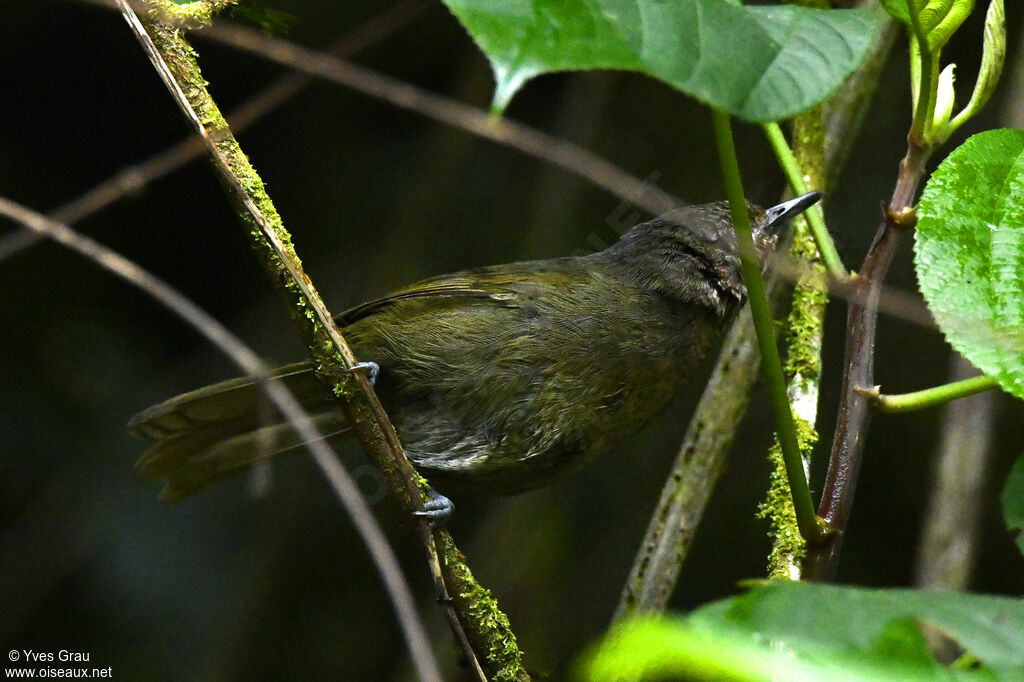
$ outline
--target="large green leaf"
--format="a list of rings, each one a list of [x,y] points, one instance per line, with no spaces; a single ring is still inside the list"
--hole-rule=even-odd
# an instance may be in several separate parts
[[[494,107],[501,110],[528,79],[547,72],[586,69],[626,69],[648,74],[704,102],[748,121],[771,121],[789,117],[822,102],[861,63],[878,28],[881,13],[871,10],[814,10],[791,6],[744,6],[724,0],[445,0],[490,60],[496,81]]]
[[[1024,131],[1003,129],[984,132],[970,138],[943,161],[928,182],[919,203],[915,250],[915,262],[920,288],[938,325],[953,347],[1012,394],[1024,398]]]
[[[1019,550],[1024,554],[1024,456],[1020,456],[1015,462],[1004,485],[1001,495],[1001,503],[1004,521],[1008,530],[1015,534],[1015,540]]]
[[[1017,599],[950,592],[903,590],[881,590],[806,583],[778,582],[755,587],[749,593],[702,607],[686,618],[640,619],[614,629],[581,666],[585,679],[798,680],[1024,680],[1024,603]],[[941,665],[928,651],[922,627],[949,637],[980,665],[968,667]]]

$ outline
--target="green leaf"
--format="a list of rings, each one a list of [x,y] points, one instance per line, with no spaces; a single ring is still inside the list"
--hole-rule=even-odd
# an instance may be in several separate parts
[[[501,110],[528,80],[543,73],[585,69],[624,69],[648,74],[705,103],[749,121],[770,121],[790,117],[823,101],[862,62],[879,26],[881,13],[873,10],[814,10],[792,6],[744,6],[724,0],[497,0],[444,0],[490,60],[496,82],[494,109]]]
[[[1004,485],[1001,495],[1001,503],[1004,521],[1007,529],[1015,534],[1015,541],[1020,551],[1024,554],[1024,456],[1020,456],[1014,463]]]
[[[983,55],[978,77],[969,103],[945,128],[941,133],[944,142],[958,127],[975,115],[980,108],[988,101],[996,87],[1004,65],[1006,45],[1005,17],[1003,0],[991,0],[986,16],[984,28]]]
[[[1024,131],[1004,129],[984,132],[970,138],[943,161],[929,180],[919,203],[915,250],[915,262],[920,288],[937,323],[952,346],[1014,396],[1024,397]]]
[[[904,590],[879,590],[810,583],[776,582],[760,585],[746,594],[704,606],[686,618],[638,619],[614,628],[587,656],[580,668],[584,680],[626,679],[761,680],[1024,680],[1024,603],[1017,599],[949,592]],[[981,664],[969,669],[943,666],[932,657],[922,632],[923,626],[950,638]]]
[[[934,52],[944,46],[974,8],[975,0],[881,0],[881,4],[890,15],[910,27],[921,41],[925,41],[930,51]]]
[[[881,0],[880,4],[892,17],[909,26],[911,22],[908,6],[906,0]]]

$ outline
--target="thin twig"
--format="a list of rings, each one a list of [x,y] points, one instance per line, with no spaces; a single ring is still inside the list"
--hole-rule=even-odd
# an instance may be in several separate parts
[[[656,185],[639,179],[594,152],[505,117],[496,117],[484,110],[422,89],[394,78],[317,50],[303,47],[280,38],[269,36],[257,30],[225,22],[219,22],[194,33],[197,37],[210,39],[291,68],[353,89],[364,94],[457,128],[548,162],[589,181],[620,199],[656,215],[686,203]],[[114,7],[119,0],[78,0],[103,7]]]
[[[414,666],[423,680],[442,680],[425,629],[415,609],[413,597],[393,550],[354,482],[313,426],[311,417],[289,391],[277,382],[263,382],[261,386],[275,406],[300,434],[355,526],[368,550],[389,595],[410,650]],[[65,246],[133,285],[176,314],[234,362],[247,374],[266,375],[267,368],[257,355],[229,330],[174,288],[121,255],[62,224],[4,198],[0,198],[0,213],[41,235]]]
[[[181,110],[203,140],[244,221],[250,224],[253,245],[267,270],[289,300],[289,309],[312,355],[318,377],[332,387],[341,400],[340,405],[358,440],[382,473],[393,496],[408,510],[423,511],[428,485],[407,460],[392,424],[363,372],[353,372],[357,362],[313,284],[305,274],[288,235],[259,178],[221,116],[196,65],[194,53],[179,30],[156,23],[145,28],[125,0],[118,0],[123,15]],[[489,655],[496,650],[487,637],[498,636],[504,644],[515,639],[510,631],[495,632],[493,621],[477,622],[479,614],[450,599],[443,574],[454,563],[462,563],[456,555],[449,556],[441,563],[433,533],[422,516],[417,524],[441,605],[448,611],[454,634],[480,678],[485,679],[475,651],[482,651],[492,672],[510,667],[521,670],[518,658],[491,661]],[[478,638],[471,646],[463,624],[472,623],[471,632]],[[483,606],[489,611],[497,610],[492,601]],[[458,594],[468,591],[459,584]],[[461,607],[456,615],[454,603]],[[457,573],[462,578],[469,570]]]
[[[793,150],[791,150],[778,123],[769,123],[761,125],[775,154],[776,159],[786,176],[794,195],[804,194],[813,189],[825,192],[825,178],[816,174],[813,180],[807,176],[807,170],[801,167]],[[845,282],[849,277],[825,224],[821,207],[817,206],[812,208],[800,217],[799,223],[806,223],[809,227],[819,255],[816,260],[822,262],[832,279],[838,282]],[[825,142],[821,127],[821,107],[815,107],[811,112],[817,121],[814,132],[814,139],[820,141],[821,157],[818,167],[824,168],[823,149]],[[798,142],[803,138],[794,134],[794,139]]]
[[[874,348],[878,306],[883,281],[902,233],[912,225],[912,207],[931,149],[910,140],[907,153],[900,164],[898,178],[883,221],[857,275],[851,284],[853,295],[847,318],[847,341],[841,399],[829,465],[818,513],[837,533],[809,549],[804,569],[807,579],[826,581],[834,577],[845,530],[848,523],[861,462],[870,413],[870,398],[863,391],[874,386]]]
[[[335,82],[403,109],[409,110],[544,160],[582,177],[621,199],[657,215],[685,203],[655,185],[632,176],[602,157],[575,144],[506,118],[497,118],[483,110],[424,90],[410,84],[361,66],[237,25],[218,23],[196,35],[210,38],[280,64]]]
[[[870,398],[877,409],[889,413],[909,412],[944,404],[999,388],[999,383],[989,376],[981,375],[913,392],[901,394],[882,394],[874,387],[868,390],[859,390]]]

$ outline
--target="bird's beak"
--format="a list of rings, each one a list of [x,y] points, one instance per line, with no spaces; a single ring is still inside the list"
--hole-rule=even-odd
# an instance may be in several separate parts
[[[766,209],[766,228],[778,228],[786,221],[794,216],[799,214],[820,200],[823,194],[819,191],[813,191],[808,193]]]

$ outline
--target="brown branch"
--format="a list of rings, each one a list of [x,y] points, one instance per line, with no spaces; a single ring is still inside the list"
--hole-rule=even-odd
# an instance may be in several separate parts
[[[429,487],[407,459],[392,425],[363,373],[354,371],[356,360],[311,281],[304,272],[287,233],[257,173],[244,154],[210,96],[195,59],[195,53],[179,29],[159,22],[167,0],[147,0],[151,23],[144,27],[124,0],[118,3],[164,82],[194,129],[203,137],[218,172],[248,229],[256,252],[285,297],[292,317],[312,356],[318,377],[333,389],[355,435],[383,475],[391,493],[407,511],[423,511]],[[445,578],[451,576],[456,595],[473,594],[473,586],[483,594],[451,542],[442,543],[448,552],[441,563],[431,530],[422,517],[418,525],[440,602],[449,613],[449,621],[471,664],[476,661],[476,652],[482,652],[487,671],[497,679],[528,679],[506,619],[501,623],[493,600],[481,599],[455,612],[445,586]],[[480,664],[476,663],[477,674],[484,680]],[[467,624],[465,634],[460,624]]]
[[[858,274],[850,284],[852,296],[847,321],[847,338],[841,399],[828,470],[818,513],[836,532],[821,543],[809,548],[804,568],[806,579],[826,581],[834,578],[839,555],[852,507],[870,414],[870,398],[861,390],[873,387],[874,349],[878,304],[885,276],[902,233],[913,226],[913,202],[924,172],[931,149],[910,140],[906,155],[900,164],[897,182],[880,227]]]

